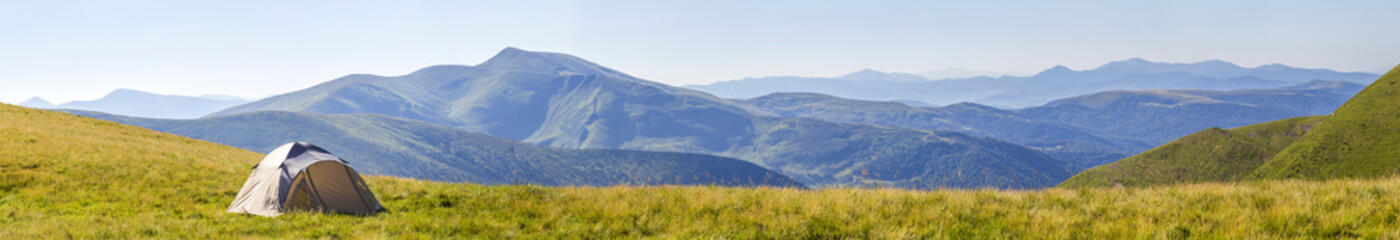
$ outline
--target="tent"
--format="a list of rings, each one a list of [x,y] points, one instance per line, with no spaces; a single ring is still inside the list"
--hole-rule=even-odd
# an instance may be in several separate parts
[[[230,206],[227,211],[234,213],[245,213],[264,216],[277,216],[292,210],[305,210],[323,212],[337,212],[357,214],[372,214],[383,208],[357,172],[349,166],[348,162],[313,144],[302,142],[294,142],[282,145],[271,152],[259,163],[253,167],[253,171]]]

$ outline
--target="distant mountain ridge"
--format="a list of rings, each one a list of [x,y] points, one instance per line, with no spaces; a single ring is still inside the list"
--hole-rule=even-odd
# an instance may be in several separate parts
[[[1363,86],[1356,83],[1315,81],[1286,87],[1265,89],[1247,89],[1227,91],[1195,90],[1166,90],[1110,91],[1057,100],[1041,106],[1017,110],[1023,117],[1089,129],[1105,137],[1137,140],[1155,146],[1203,129],[1214,127],[1229,128],[1293,117],[1329,114],[1359,91]]]
[[[191,120],[168,120],[125,117],[93,112],[73,111],[74,114],[124,123],[259,152],[267,152],[286,142],[305,141],[336,150],[336,154],[350,161],[364,174],[388,175],[440,181],[469,182],[481,184],[532,184],[557,186],[671,185],[771,186],[778,187],[803,187],[800,183],[780,174],[741,160],[697,154],[650,152],[619,150],[579,150],[546,148],[497,137],[449,128],[429,123],[370,114],[327,114],[280,112],[257,112]]]
[[[1026,118],[1014,112],[971,103],[963,103],[940,107],[915,107],[896,102],[879,102],[848,99],[817,93],[774,93],[757,98],[735,101],[755,111],[783,117],[797,117],[847,123],[862,123],[919,129],[956,131],[1010,141],[1015,143],[1033,147],[1074,165],[1073,169],[1082,169],[1119,159],[1151,146],[1144,143],[1123,139],[1108,139],[1094,134],[1089,130],[1056,123]]]
[[[1091,93],[1116,90],[1177,89],[1228,90],[1281,87],[1316,80],[1343,81],[1367,85],[1379,76],[1368,73],[1343,73],[1325,69],[1311,69],[1295,68],[1280,64],[1272,64],[1251,68],[1244,68],[1226,61],[1212,60],[1188,64],[1178,63],[1160,63],[1135,58],[1112,62],[1092,70],[1074,71],[1060,66],[1047,70],[996,94],[973,101],[980,103],[1003,106],[1025,106],[1038,105],[1051,100]]]
[[[165,95],[151,93],[128,89],[117,89],[99,99],[84,101],[74,101],[56,105],[48,102],[38,97],[34,97],[19,105],[27,107],[50,109],[70,109],[102,112],[128,116],[171,119],[193,119],[230,107],[246,103],[251,101],[231,96],[215,95],[207,95],[196,97],[191,96]]]
[[[734,101],[753,111],[776,116],[811,118],[835,122],[875,124],[907,128],[956,131],[1005,140],[1031,147],[1076,165],[1077,169],[1087,168],[1118,160],[1199,130],[1214,127],[1234,127],[1292,117],[1328,114],[1365,86],[1349,82],[1312,81],[1282,88],[1223,91],[1197,90],[1166,90],[1112,91],[1059,100],[1047,105],[1017,110],[1005,110],[973,103],[961,103],[940,107],[916,107],[896,102],[882,102],[847,99],[818,93],[775,93],[756,98]]]
[[[1315,80],[1344,81],[1365,84],[1379,76],[1374,74],[1354,72],[1347,73],[1324,69],[1296,68],[1280,64],[1272,64],[1251,68],[1245,68],[1225,61],[1213,60],[1187,64],[1153,62],[1137,58],[1108,63],[1092,70],[1076,71],[1059,65],[1027,77],[979,77],[933,81],[925,79],[921,81],[911,79],[908,74],[894,74],[881,78],[867,70],[858,73],[865,77],[858,81],[841,78],[775,77],[749,78],[702,85],[690,85],[685,87],[712,93],[722,97],[745,99],[778,92],[815,92],[846,98],[869,100],[911,100],[943,105],[961,102],[971,102],[998,107],[1019,108],[1044,104],[1052,100],[1112,90],[1179,89],[1226,90],[1281,87]]]
[[[728,81],[723,81],[705,85],[688,85],[683,87],[715,94],[720,97],[732,99],[748,99],[781,92],[805,92],[818,93],[854,99],[888,101],[895,100],[906,100],[923,102],[935,105],[944,105],[989,96],[1009,87],[1006,83],[1000,83],[1000,79],[1012,79],[1017,77],[992,78],[988,77],[958,78],[933,81],[918,75],[899,73],[889,73],[866,69],[860,71],[832,78],[786,76],[751,78]]]
[[[947,69],[919,72],[918,75],[931,80],[937,80],[961,78],[988,77],[1019,76],[1027,76],[1031,74],[1013,71],[999,71],[979,70],[975,70],[955,68]]]
[[[1228,130],[1216,128],[1208,129],[1174,141],[1149,151],[1114,163],[1090,169],[1073,177],[1059,186],[1067,187],[1143,186],[1199,182],[1294,178],[1301,179],[1374,178],[1400,174],[1400,128],[1393,127],[1400,124],[1400,81],[1400,67],[1397,67],[1348,100],[1329,115],[1296,118],[1251,125]],[[1313,84],[1304,88],[1324,87],[1329,84]]]
[[[583,149],[621,149],[712,154],[746,160],[774,170],[812,187],[870,185],[916,188],[963,187],[1037,188],[1052,185],[1068,177],[1069,164],[1034,150],[1000,140],[975,137],[956,132],[919,130],[860,124],[845,124],[798,118],[785,118],[756,114],[732,102],[705,93],[642,80],[570,55],[507,48],[478,66],[438,65],[395,77],[351,75],[305,89],[226,109],[210,116],[220,116],[259,111],[297,111],[323,113],[372,113],[419,120],[552,147]]]
[[[53,108],[57,107],[57,106],[46,100],[42,98],[38,97],[32,97],[18,104],[20,106],[31,108],[37,108],[46,109]]]

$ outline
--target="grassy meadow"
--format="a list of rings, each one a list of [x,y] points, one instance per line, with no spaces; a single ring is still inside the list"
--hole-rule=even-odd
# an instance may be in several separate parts
[[[225,213],[225,208],[262,154],[125,125],[54,112],[0,105],[0,236],[7,238],[366,238],[594,238],[867,239],[951,238],[955,239],[1218,238],[1400,238],[1400,178],[1317,181],[1286,180],[1130,188],[1049,189],[1034,191],[970,190],[915,191],[888,189],[850,189],[802,190],[778,188],[735,188],[692,186],[553,187],[457,184],[374,176],[366,180],[388,211],[372,216],[294,213],[275,218]]]

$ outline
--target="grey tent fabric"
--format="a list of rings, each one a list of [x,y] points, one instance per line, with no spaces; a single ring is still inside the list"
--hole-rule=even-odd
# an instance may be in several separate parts
[[[264,216],[278,216],[285,212],[295,210],[303,210],[360,214],[371,214],[383,208],[357,172],[344,160],[313,144],[302,142],[294,142],[282,145],[271,152],[257,164],[237,196],[226,211],[234,213],[245,213]]]

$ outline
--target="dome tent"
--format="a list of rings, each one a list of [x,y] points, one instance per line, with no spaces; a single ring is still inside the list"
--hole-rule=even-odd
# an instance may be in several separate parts
[[[359,214],[371,214],[382,209],[382,207],[357,172],[350,167],[346,161],[313,144],[302,142],[286,143],[272,151],[259,163],[253,167],[253,171],[230,206],[227,211],[234,213],[245,213],[264,216],[277,216],[292,210],[326,211]]]

